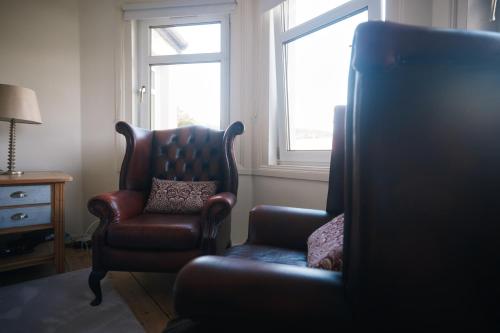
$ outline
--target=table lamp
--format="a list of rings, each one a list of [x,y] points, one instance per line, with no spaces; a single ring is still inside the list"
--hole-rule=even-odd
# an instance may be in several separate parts
[[[33,90],[18,86],[4,84],[0,84],[0,120],[10,122],[8,157],[8,167],[7,171],[1,174],[12,175],[19,175],[23,173],[22,171],[15,171],[15,124],[18,123],[41,124],[41,117],[38,105],[36,94]]]

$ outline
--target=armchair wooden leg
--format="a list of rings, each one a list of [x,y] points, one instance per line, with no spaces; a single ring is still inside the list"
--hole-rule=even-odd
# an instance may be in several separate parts
[[[101,289],[100,282],[105,276],[107,272],[108,271],[95,271],[93,269],[89,277],[88,282],[90,288],[93,292],[95,296],[95,299],[89,304],[92,306],[96,306],[100,304],[102,300],[102,293]]]

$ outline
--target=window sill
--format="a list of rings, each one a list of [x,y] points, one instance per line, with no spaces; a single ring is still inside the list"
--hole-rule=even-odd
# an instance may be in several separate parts
[[[306,166],[284,165],[263,165],[255,169],[251,170],[251,172],[244,174],[250,174],[254,176],[268,177],[301,180],[319,181],[324,182],[328,182],[329,178],[329,167],[325,166]]]

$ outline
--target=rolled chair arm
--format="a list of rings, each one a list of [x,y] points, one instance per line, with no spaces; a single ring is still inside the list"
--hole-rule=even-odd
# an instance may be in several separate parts
[[[236,197],[233,193],[227,192],[222,192],[210,197],[205,204],[203,210],[202,215],[204,219],[209,220],[215,220],[220,221],[227,217],[236,203]]]
[[[278,206],[260,205],[252,209],[250,213],[248,243],[266,245],[301,250],[307,250],[307,239],[312,232],[327,222],[333,219],[334,216],[323,210],[318,210]]]
[[[201,221],[202,225],[202,247],[206,254],[215,254],[217,251],[217,246],[215,242],[219,230],[219,226],[224,222],[231,212],[232,209],[236,203],[236,197],[233,193],[227,192],[221,192],[209,198],[205,204],[202,213]]]
[[[101,219],[101,221],[110,222],[115,222],[133,217],[143,212],[145,201],[145,194],[139,191],[121,190],[120,191],[110,192],[98,195],[92,198],[88,202],[88,209],[92,214]]]
[[[203,256],[192,261],[183,268],[178,275],[174,286],[174,306],[176,311],[181,318],[202,319],[212,319],[222,316],[226,318],[244,318],[270,320],[290,320],[294,318],[305,320],[328,318],[330,321],[336,317],[343,318],[345,309],[344,294],[342,283],[341,273],[310,268],[215,256]]]

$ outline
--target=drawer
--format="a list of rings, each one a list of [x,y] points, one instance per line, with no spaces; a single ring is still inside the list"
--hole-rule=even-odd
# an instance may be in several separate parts
[[[0,206],[11,206],[32,204],[51,203],[51,189],[50,185],[30,185],[26,186],[0,186]]]
[[[46,224],[51,223],[51,205],[42,205],[44,206],[20,207],[4,209],[0,209],[0,229],[33,225]]]

